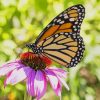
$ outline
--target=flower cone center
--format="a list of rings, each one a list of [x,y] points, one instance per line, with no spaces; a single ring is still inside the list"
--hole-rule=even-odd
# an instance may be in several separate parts
[[[44,69],[48,66],[51,65],[51,60],[48,58],[44,56],[39,56],[30,52],[26,52],[28,53],[24,53],[20,55],[20,58],[23,64],[25,64],[25,65],[30,67],[36,70],[40,69]]]

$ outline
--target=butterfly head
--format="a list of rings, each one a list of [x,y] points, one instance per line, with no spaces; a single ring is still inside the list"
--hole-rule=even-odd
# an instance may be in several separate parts
[[[43,51],[42,47],[37,47],[37,45],[33,43],[31,44],[26,44],[26,47],[32,50],[34,52],[32,53],[38,54],[43,52]]]
[[[26,44],[26,47],[30,49],[34,49],[32,48],[36,47],[35,44],[31,43],[32,44]]]

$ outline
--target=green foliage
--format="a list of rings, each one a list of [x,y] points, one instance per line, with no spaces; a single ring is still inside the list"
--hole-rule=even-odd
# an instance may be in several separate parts
[[[85,54],[83,59],[81,63],[76,66],[78,67],[68,69],[69,71],[68,79],[67,81],[70,87],[70,91],[66,91],[64,87],[62,93],[62,100],[100,100],[100,83],[99,85],[100,79],[100,1],[98,0],[72,0],[74,1],[66,0],[0,0],[0,65],[7,61],[16,59],[16,58],[24,47],[25,43],[34,42],[34,41],[38,35],[43,29],[52,19],[53,18],[62,11],[70,6],[77,4],[82,4],[85,6],[86,10],[86,16],[83,22],[81,29],[81,35],[84,39],[86,47]],[[3,99],[9,98],[9,100],[23,100],[24,93],[25,89],[25,84],[21,83],[14,86],[7,86],[4,90],[3,86],[3,82],[4,78],[0,78],[0,100],[5,100]],[[50,100],[52,95],[52,100],[59,100],[59,99],[50,88],[46,94],[43,98],[42,100]],[[10,98],[12,97],[13,99]]]

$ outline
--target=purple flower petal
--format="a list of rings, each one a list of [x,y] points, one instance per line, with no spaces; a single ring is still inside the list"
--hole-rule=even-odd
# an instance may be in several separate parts
[[[27,78],[27,90],[28,92],[31,96],[35,96],[34,89],[34,84],[35,72],[36,71],[32,70]]]
[[[41,97],[45,94],[46,90],[47,84],[46,78],[44,72],[43,72],[39,70],[36,72],[36,74],[34,82],[34,89],[35,95],[37,99],[37,100],[41,99],[39,98]]]
[[[48,69],[51,70],[52,70],[58,78],[61,83],[65,86],[68,91],[69,89],[68,85],[67,85],[65,80],[63,79],[67,77],[67,72],[60,68],[51,67],[51,68]]]
[[[56,75],[61,83],[64,85],[67,90],[70,90],[67,84],[66,83],[66,82],[63,78],[58,75]]]
[[[0,70],[0,76],[6,75],[7,74],[16,68],[18,67],[14,66],[9,66],[11,67],[7,66],[5,67],[1,67]]]
[[[19,67],[25,67],[25,65],[23,65],[20,61],[19,59],[18,61],[16,61],[9,63],[6,64],[1,67],[0,68],[0,76],[6,75],[7,74],[13,70]]]
[[[27,77],[31,70],[29,67],[23,67],[25,68],[16,69],[13,71],[11,73],[7,78],[5,82],[5,84],[12,84],[13,85],[23,80]]]
[[[62,87],[56,75],[55,74],[55,73],[48,69],[49,70],[44,71],[46,72],[46,76],[47,76],[49,80],[51,85],[57,96],[61,96],[61,91]]]
[[[66,78],[67,74],[68,73],[64,70],[60,68],[52,67],[48,68],[48,69],[53,71],[53,72],[61,77]]]

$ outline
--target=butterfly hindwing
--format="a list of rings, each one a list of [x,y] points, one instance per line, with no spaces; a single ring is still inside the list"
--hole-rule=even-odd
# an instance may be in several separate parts
[[[48,38],[47,38],[43,41],[38,44],[38,46],[42,47],[40,46],[42,46],[43,50],[43,54],[44,54],[53,60],[67,67],[71,67],[75,66],[78,62],[80,62],[81,59],[83,55],[84,49],[85,49],[82,37],[79,35],[75,36],[77,35],[75,35],[71,32],[66,32],[68,33],[62,32],[64,33],[59,33],[55,34],[52,36]]]
[[[39,42],[52,35],[63,32],[72,32],[74,34],[79,34],[80,30],[81,24],[85,15],[85,11],[84,7],[80,4],[78,5],[76,5],[69,8],[64,11],[54,18],[40,34],[38,38],[36,40],[35,44],[37,44]]]

